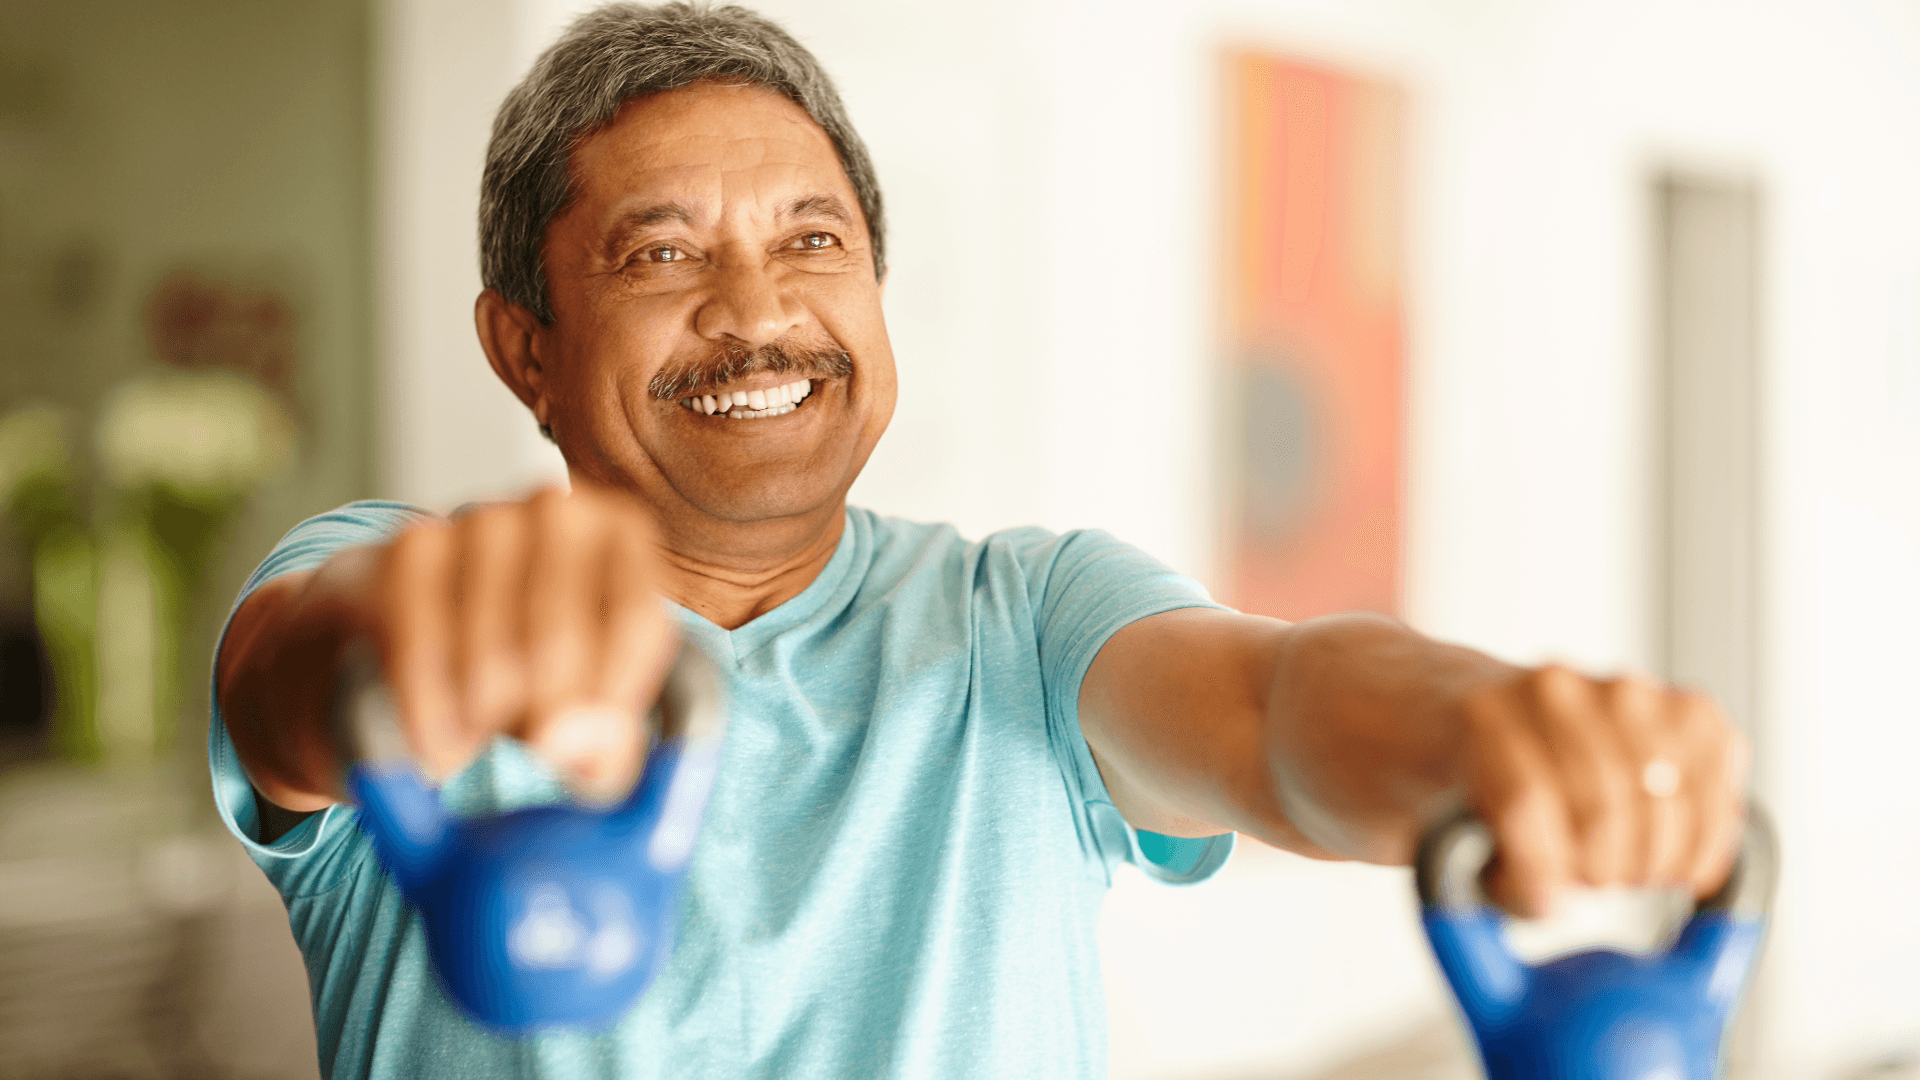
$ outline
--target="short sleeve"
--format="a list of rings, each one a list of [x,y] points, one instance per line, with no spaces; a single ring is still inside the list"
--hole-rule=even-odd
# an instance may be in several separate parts
[[[1095,656],[1116,631],[1140,619],[1171,610],[1196,607],[1220,608],[1197,582],[1177,574],[1144,553],[1102,531],[1076,531],[1057,536],[1036,528],[999,534],[1022,567],[1033,612],[1045,698],[1049,743],[1062,768],[1082,842],[1110,869],[1125,859],[1152,878],[1170,884],[1194,884],[1209,878],[1225,864],[1234,846],[1233,833],[1204,838],[1175,838],[1133,828],[1114,806],[1080,726],[1077,706],[1082,682]]]
[[[321,892],[339,876],[344,853],[338,840],[353,831],[346,820],[353,810],[337,804],[311,816],[269,845],[259,842],[258,810],[251,783],[240,762],[220,710],[216,686],[212,701],[208,740],[210,770],[215,803],[223,822],[284,896]],[[427,512],[398,503],[366,501],[349,504],[296,525],[274,548],[246,582],[232,607],[235,611],[255,589],[284,574],[314,569],[343,548],[383,541],[419,518],[430,516]]]

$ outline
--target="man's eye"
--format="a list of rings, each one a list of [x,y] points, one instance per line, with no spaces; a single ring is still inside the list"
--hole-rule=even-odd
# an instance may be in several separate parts
[[[793,243],[793,247],[803,250],[818,250],[836,246],[839,242],[837,237],[832,234],[823,232],[811,232],[798,237]]]
[[[684,260],[688,256],[679,249],[671,246],[660,246],[647,249],[641,254],[646,261],[660,263]]]

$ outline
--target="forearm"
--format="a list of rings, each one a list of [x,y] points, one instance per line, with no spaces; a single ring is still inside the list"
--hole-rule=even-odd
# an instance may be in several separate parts
[[[1320,618],[1293,625],[1229,612],[1195,609],[1148,616],[1114,634],[1091,666],[1080,694],[1081,724],[1115,804],[1136,827],[1192,836],[1233,829],[1305,855],[1405,864],[1434,816],[1464,801],[1489,826],[1501,855],[1487,884],[1511,911],[1536,914],[1548,909],[1554,889],[1573,879],[1593,885],[1683,883],[1704,897],[1724,881],[1740,827],[1746,744],[1709,698],[1634,676],[1597,679],[1558,665],[1521,669],[1470,649],[1432,641],[1385,617],[1360,615]]]
[[[260,587],[237,609],[221,647],[216,666],[216,685],[222,715],[244,769],[257,790],[271,802],[288,810],[311,811],[339,801],[341,769],[331,715],[341,658],[356,633],[347,599],[352,590],[362,587],[371,551],[349,548],[315,571],[285,575]]]
[[[1264,712],[1267,792],[1250,792],[1251,805],[1277,806],[1288,827],[1335,856],[1402,865],[1410,859],[1421,828],[1464,792],[1467,739],[1462,705],[1472,694],[1519,675],[1521,670],[1474,650],[1431,640],[1386,617],[1344,614],[1294,624],[1276,650]]]

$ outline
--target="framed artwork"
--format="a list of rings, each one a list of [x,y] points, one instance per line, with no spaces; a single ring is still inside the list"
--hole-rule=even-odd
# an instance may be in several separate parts
[[[1398,613],[1401,560],[1404,433],[1404,329],[1402,196],[1404,95],[1390,84],[1258,51],[1226,55],[1226,302],[1224,342],[1229,355],[1227,427],[1226,600],[1242,610],[1294,620],[1348,609]]]

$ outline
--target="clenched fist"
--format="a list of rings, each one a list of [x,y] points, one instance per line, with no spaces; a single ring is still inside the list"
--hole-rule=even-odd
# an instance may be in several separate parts
[[[1282,825],[1271,830],[1277,839],[1307,852],[1405,865],[1425,828],[1463,801],[1492,832],[1496,854],[1485,883],[1494,899],[1520,915],[1544,915],[1561,886],[1635,885],[1683,887],[1702,897],[1720,887],[1731,867],[1743,821],[1748,750],[1744,738],[1707,696],[1639,677],[1593,677],[1559,665],[1519,668],[1466,648],[1432,641],[1382,616],[1350,615],[1313,619],[1283,630],[1268,708],[1267,747]]]
[[[1562,884],[1682,887],[1703,898],[1724,882],[1736,851],[1748,757],[1747,742],[1707,696],[1636,677],[1594,679],[1558,665],[1533,669],[1467,697],[1462,708],[1468,751],[1467,801],[1492,831],[1498,854],[1486,882],[1493,895],[1522,914],[1544,914]]]
[[[628,789],[638,774],[645,742],[644,718],[678,643],[657,592],[652,526],[643,508],[627,497],[581,488],[570,494],[548,489],[519,502],[493,503],[448,520],[423,519],[384,544],[343,550],[313,572],[285,575],[258,589],[235,614],[219,659],[218,683],[225,720],[254,785],[270,802],[295,812],[316,809],[338,800],[341,769],[329,723],[343,655],[354,641],[371,641],[396,704],[404,738],[417,764],[440,779],[463,768],[499,733],[520,738],[559,768],[582,794],[608,799]]]

